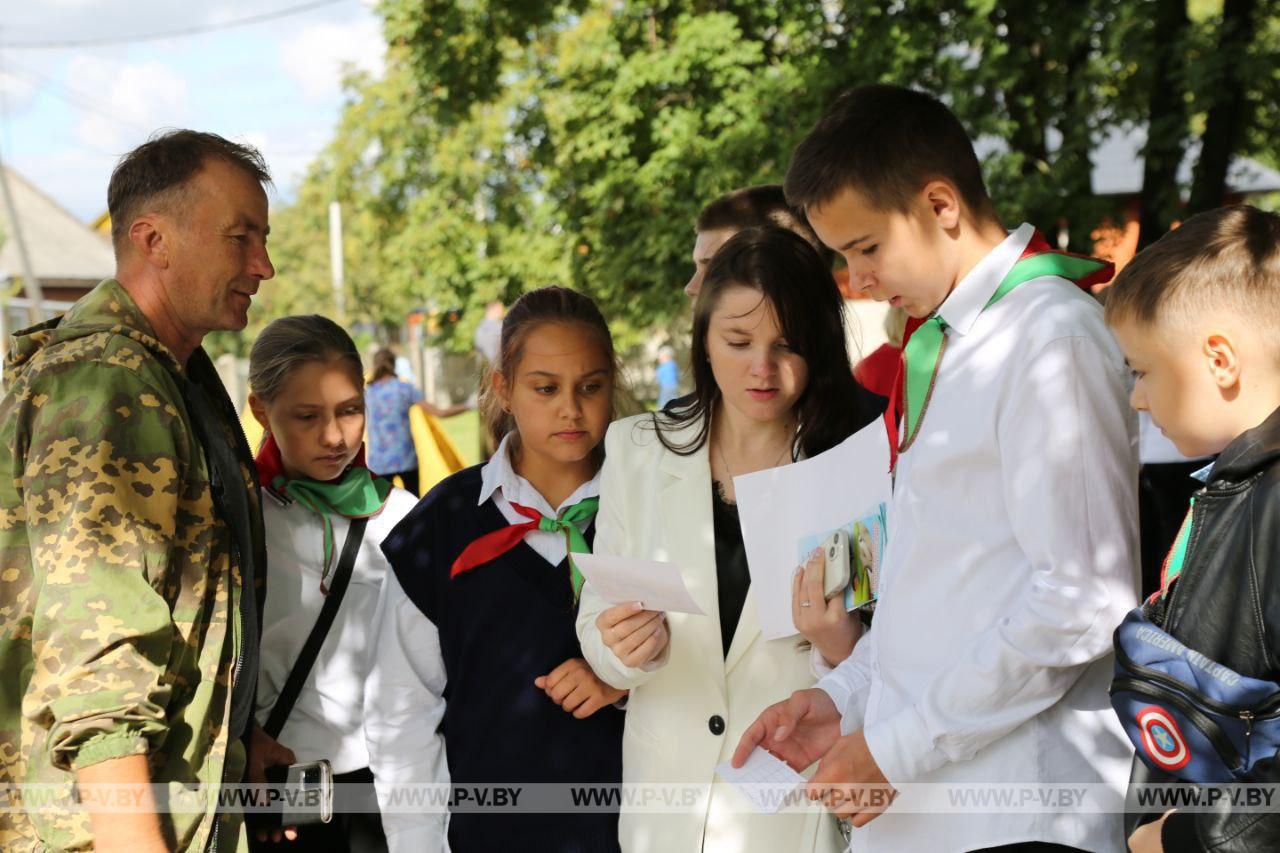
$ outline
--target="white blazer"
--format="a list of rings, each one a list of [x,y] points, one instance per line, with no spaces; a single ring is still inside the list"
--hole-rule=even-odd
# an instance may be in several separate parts
[[[670,785],[682,788],[669,814],[623,802],[620,820],[620,843],[626,853],[693,851],[736,853],[740,851],[836,851],[844,848],[833,816],[807,799],[773,815],[757,814],[746,799],[714,774],[714,765],[729,760],[742,734],[763,708],[815,683],[808,652],[800,648],[798,636],[768,642],[761,638],[754,599],[747,597],[727,658],[724,654],[719,621],[709,458],[706,446],[688,457],[672,453],[660,444],[646,414],[615,422],[608,430],[594,552],[673,562],[681,568],[686,585],[706,616],[667,613],[670,639],[666,653],[644,668],[628,668],[606,647],[595,624],[598,614],[610,606],[586,584],[582,592],[577,627],[585,657],[600,677],[616,687],[630,689],[623,742],[623,775],[626,785]],[[689,427],[670,435],[671,442],[682,445],[694,432]],[[693,808],[684,808],[684,789],[697,794]]]

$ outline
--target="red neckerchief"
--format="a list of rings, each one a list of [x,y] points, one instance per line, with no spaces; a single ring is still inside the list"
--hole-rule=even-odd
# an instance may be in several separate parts
[[[278,446],[272,434],[268,432],[255,460],[260,486],[271,489],[276,477],[287,477],[284,471],[282,457]],[[365,457],[365,449],[363,443],[349,468],[367,468]]]

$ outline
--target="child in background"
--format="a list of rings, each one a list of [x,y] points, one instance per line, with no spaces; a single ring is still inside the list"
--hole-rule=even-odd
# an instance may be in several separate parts
[[[399,477],[405,489],[415,496],[419,496],[419,459],[410,428],[410,412],[413,406],[420,408],[428,417],[447,418],[467,410],[466,404],[439,407],[425,400],[421,390],[397,377],[395,353],[388,349],[381,349],[374,355],[372,376],[366,392],[369,444],[368,463],[371,469],[389,481]]]
[[[903,339],[907,317],[906,313],[899,307],[890,307],[883,320],[883,327],[887,341],[856,364],[854,370],[855,378],[872,393],[888,398],[893,395],[893,389],[900,370]]]
[[[811,245],[819,255],[824,265],[829,271],[834,260],[834,253],[821,243],[802,213],[788,204],[782,186],[777,184],[764,184],[732,190],[709,203],[701,210],[695,224],[695,238],[692,254],[694,273],[683,289],[689,299],[696,299],[708,268],[717,250],[737,233],[748,228],[776,227],[791,231]]]
[[[1146,617],[1192,650],[1240,675],[1272,682],[1280,680],[1280,216],[1243,205],[1199,213],[1143,251],[1121,272],[1107,294],[1105,315],[1136,377],[1131,399],[1187,458],[1217,455],[1166,560],[1159,590],[1143,605]],[[1255,851],[1280,849],[1280,812],[1233,811],[1227,798],[1222,807],[1200,813],[1173,811],[1139,829],[1129,838],[1132,851]],[[1256,770],[1249,782],[1280,784],[1280,760],[1273,759]],[[1171,777],[1135,762],[1134,782],[1170,781]]]
[[[253,733],[248,779],[261,782],[266,766],[329,759],[338,785],[333,822],[299,826],[297,839],[274,848],[299,853],[310,851],[380,851],[386,849],[372,788],[364,730],[365,685],[369,667],[369,628],[388,567],[378,545],[416,503],[412,495],[374,477],[364,463],[362,444],[365,420],[362,365],[354,343],[343,329],[329,319],[316,315],[281,318],[269,324],[256,339],[250,355],[250,409],[267,434],[256,460],[260,480],[270,578],[264,611],[257,696],[257,721],[266,727],[330,590],[352,519],[368,520],[338,612],[276,740],[256,726]],[[254,838],[252,845],[263,849],[265,838]]]
[[[674,350],[669,346],[664,346],[659,350],[658,359],[659,363],[656,372],[656,377],[658,388],[657,409],[663,409],[678,396],[679,369],[675,359]]]
[[[612,417],[616,363],[608,326],[592,300],[569,289],[550,287],[524,294],[503,319],[499,354],[486,389],[485,415],[498,450],[486,464],[459,471],[436,486],[382,545],[394,569],[379,608],[375,671],[371,679],[370,753],[381,797],[386,797],[385,783],[447,781],[457,784],[556,783],[615,785],[621,780],[622,712],[614,706],[625,694],[598,679],[584,660],[573,628],[582,581],[570,554],[588,551],[593,540],[604,432]],[[567,798],[561,811],[453,812],[448,831],[451,850],[605,851],[618,849],[616,811],[573,809]],[[392,849],[420,850],[415,822],[429,824],[431,815],[402,815],[402,826],[387,829]],[[435,750],[418,747],[419,738],[437,738],[442,731],[448,766]]]

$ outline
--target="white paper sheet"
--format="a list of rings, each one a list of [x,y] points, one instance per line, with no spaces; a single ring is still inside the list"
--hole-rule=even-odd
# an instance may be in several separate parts
[[[574,554],[573,560],[595,592],[611,604],[639,601],[649,610],[705,615],[686,587],[678,567],[671,563],[608,555]]]
[[[889,445],[884,424],[879,418],[836,447],[820,455],[785,466],[733,478],[751,581],[751,593],[756,607],[763,637],[769,641],[798,633],[792,618],[791,595],[793,575],[798,564],[798,549],[806,543],[862,518],[890,499],[892,486],[889,474]],[[887,519],[891,531],[893,519]]]
[[[748,757],[742,768],[734,769],[729,761],[717,765],[714,770],[726,781],[732,784],[763,814],[774,814],[793,797],[789,796],[804,781],[803,777],[784,762],[761,748],[757,748]]]

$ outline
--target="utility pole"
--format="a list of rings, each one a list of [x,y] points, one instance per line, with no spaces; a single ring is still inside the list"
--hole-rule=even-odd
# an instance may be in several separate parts
[[[329,206],[329,228],[331,271],[335,305],[339,324],[345,327],[346,323],[344,281],[344,263],[342,233],[341,209],[339,201],[332,201]]]

